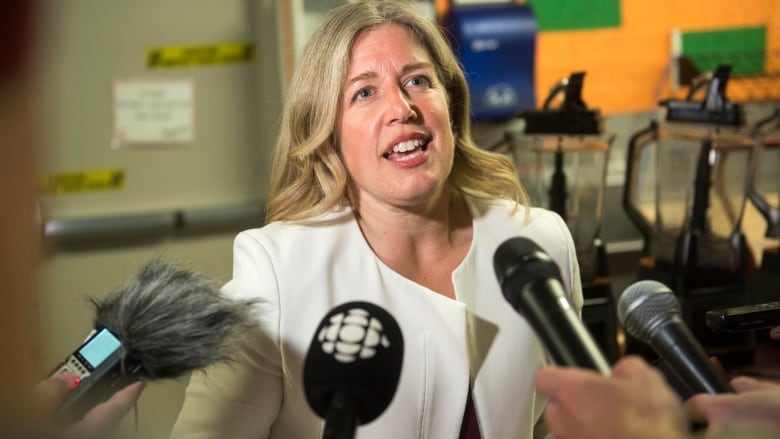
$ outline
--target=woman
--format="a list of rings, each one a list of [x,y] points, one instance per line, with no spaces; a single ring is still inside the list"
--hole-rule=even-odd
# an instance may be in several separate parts
[[[582,301],[577,264],[571,236],[561,218],[550,212],[524,207],[527,199],[508,158],[479,149],[471,139],[467,83],[451,50],[436,25],[405,3],[362,1],[338,7],[326,17],[303,52],[302,63],[292,79],[273,164],[272,183],[265,227],[240,233],[234,245],[234,277],[223,289],[227,295],[261,297],[264,302],[258,319],[263,327],[247,345],[246,360],[193,376],[173,436],[177,438],[319,438],[323,423],[306,403],[302,381],[305,354],[322,317],[335,306],[356,299],[380,305],[396,318],[405,339],[403,366],[396,394],[387,409],[374,421],[358,428],[357,437],[396,438],[527,438],[546,433],[541,418],[544,402],[533,390],[533,375],[546,358],[531,329],[503,298],[491,265],[496,248],[509,237],[529,236],[558,263],[569,297],[579,311]]]

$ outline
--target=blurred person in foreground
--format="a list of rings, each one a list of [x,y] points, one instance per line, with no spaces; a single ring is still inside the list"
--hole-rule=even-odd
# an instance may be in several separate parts
[[[540,370],[535,381],[537,390],[551,399],[544,413],[550,429],[557,439],[663,438],[670,439],[698,437],[724,439],[780,439],[780,383],[739,376],[730,379],[736,393],[714,394],[695,394],[683,402],[667,383],[662,374],[639,357],[627,356],[615,363],[611,377],[604,377],[586,369],[546,366]],[[771,329],[770,337],[780,341],[780,325]],[[701,425],[701,429],[691,430],[693,424]]]
[[[173,438],[319,438],[324,424],[308,406],[302,378],[306,352],[321,319],[336,305],[360,299],[381,306],[396,318],[405,339],[401,378],[391,404],[377,419],[357,429],[357,438],[445,438],[526,439],[547,435],[542,416],[545,400],[533,390],[533,374],[547,359],[535,333],[504,299],[494,273],[493,254],[500,244],[511,237],[526,236],[543,248],[559,266],[567,298],[579,313],[583,301],[573,240],[564,220],[549,210],[530,208],[512,162],[506,156],[481,149],[472,140],[468,87],[455,55],[434,20],[419,13],[411,1],[355,1],[332,10],[313,34],[290,83],[272,167],[265,226],[238,234],[234,248],[234,277],[222,288],[225,295],[261,298],[257,319],[261,327],[246,344],[245,358],[237,364],[213,367],[192,376]]]
[[[3,281],[0,331],[3,335],[1,350],[8,358],[0,362],[0,375],[5,378],[0,398],[0,438],[42,437],[104,438],[130,409],[145,385],[141,382],[133,384],[118,393],[110,400],[91,411],[81,423],[64,428],[56,427],[52,418],[74,383],[74,377],[66,374],[41,381],[41,377],[51,365],[42,365],[38,310],[36,305],[38,286],[36,281],[41,254],[41,234],[35,220],[35,206],[37,195],[36,177],[38,172],[39,140],[36,104],[36,42],[38,1],[4,1],[0,7],[0,202],[2,206],[0,217],[0,277]]]

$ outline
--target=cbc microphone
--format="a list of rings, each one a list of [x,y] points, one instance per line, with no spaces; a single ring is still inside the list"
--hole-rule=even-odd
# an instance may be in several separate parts
[[[695,393],[708,393],[712,394],[733,392],[734,390],[723,376],[717,372],[704,350],[681,319],[679,304],[672,291],[662,283],[650,280],[643,280],[630,285],[621,295],[618,306],[618,316],[624,329],[631,335],[641,341],[650,345],[659,357],[667,363],[675,374]]]
[[[403,337],[397,322],[389,313],[377,305],[360,301],[353,301],[335,307],[322,319],[312,340],[305,359],[303,375],[304,390],[308,402],[315,413],[326,421],[322,438],[353,438],[358,425],[369,423],[378,417],[389,405],[394,396],[399,381],[403,357]]]
[[[559,269],[552,259],[534,242],[524,237],[516,237],[503,242],[494,253],[494,269],[505,298],[530,324],[556,364],[594,369],[604,375],[610,375],[610,366],[565,296]]]
[[[57,422],[66,425],[80,420],[89,410],[129,384],[143,378],[148,380],[174,378],[218,362],[232,360],[241,334],[255,325],[250,313],[255,300],[235,300],[222,295],[211,280],[206,277],[186,270],[176,269],[155,259],[142,267],[136,277],[101,301],[90,299],[95,309],[94,329],[85,342],[55,368],[50,377],[67,370],[78,378],[78,386],[68,394],[57,415]]]

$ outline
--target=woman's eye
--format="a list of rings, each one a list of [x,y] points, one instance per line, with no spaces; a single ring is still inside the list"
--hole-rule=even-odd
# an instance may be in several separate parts
[[[408,80],[407,83],[408,85],[416,87],[425,86],[430,86],[431,84],[430,80],[427,77],[423,76],[415,76]]]
[[[372,89],[368,88],[364,88],[359,90],[354,94],[353,99],[354,100],[360,100],[365,99],[370,97],[374,94],[373,93]]]

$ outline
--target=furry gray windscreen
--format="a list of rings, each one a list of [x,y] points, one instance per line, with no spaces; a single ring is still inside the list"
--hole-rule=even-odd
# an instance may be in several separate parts
[[[148,379],[173,378],[215,363],[232,360],[237,352],[241,334],[255,325],[252,310],[257,301],[232,299],[220,293],[214,281],[203,275],[167,264],[155,259],[143,266],[136,277],[101,301],[90,299],[96,310],[95,328],[107,327],[124,343],[129,357],[143,364],[143,375]]]

